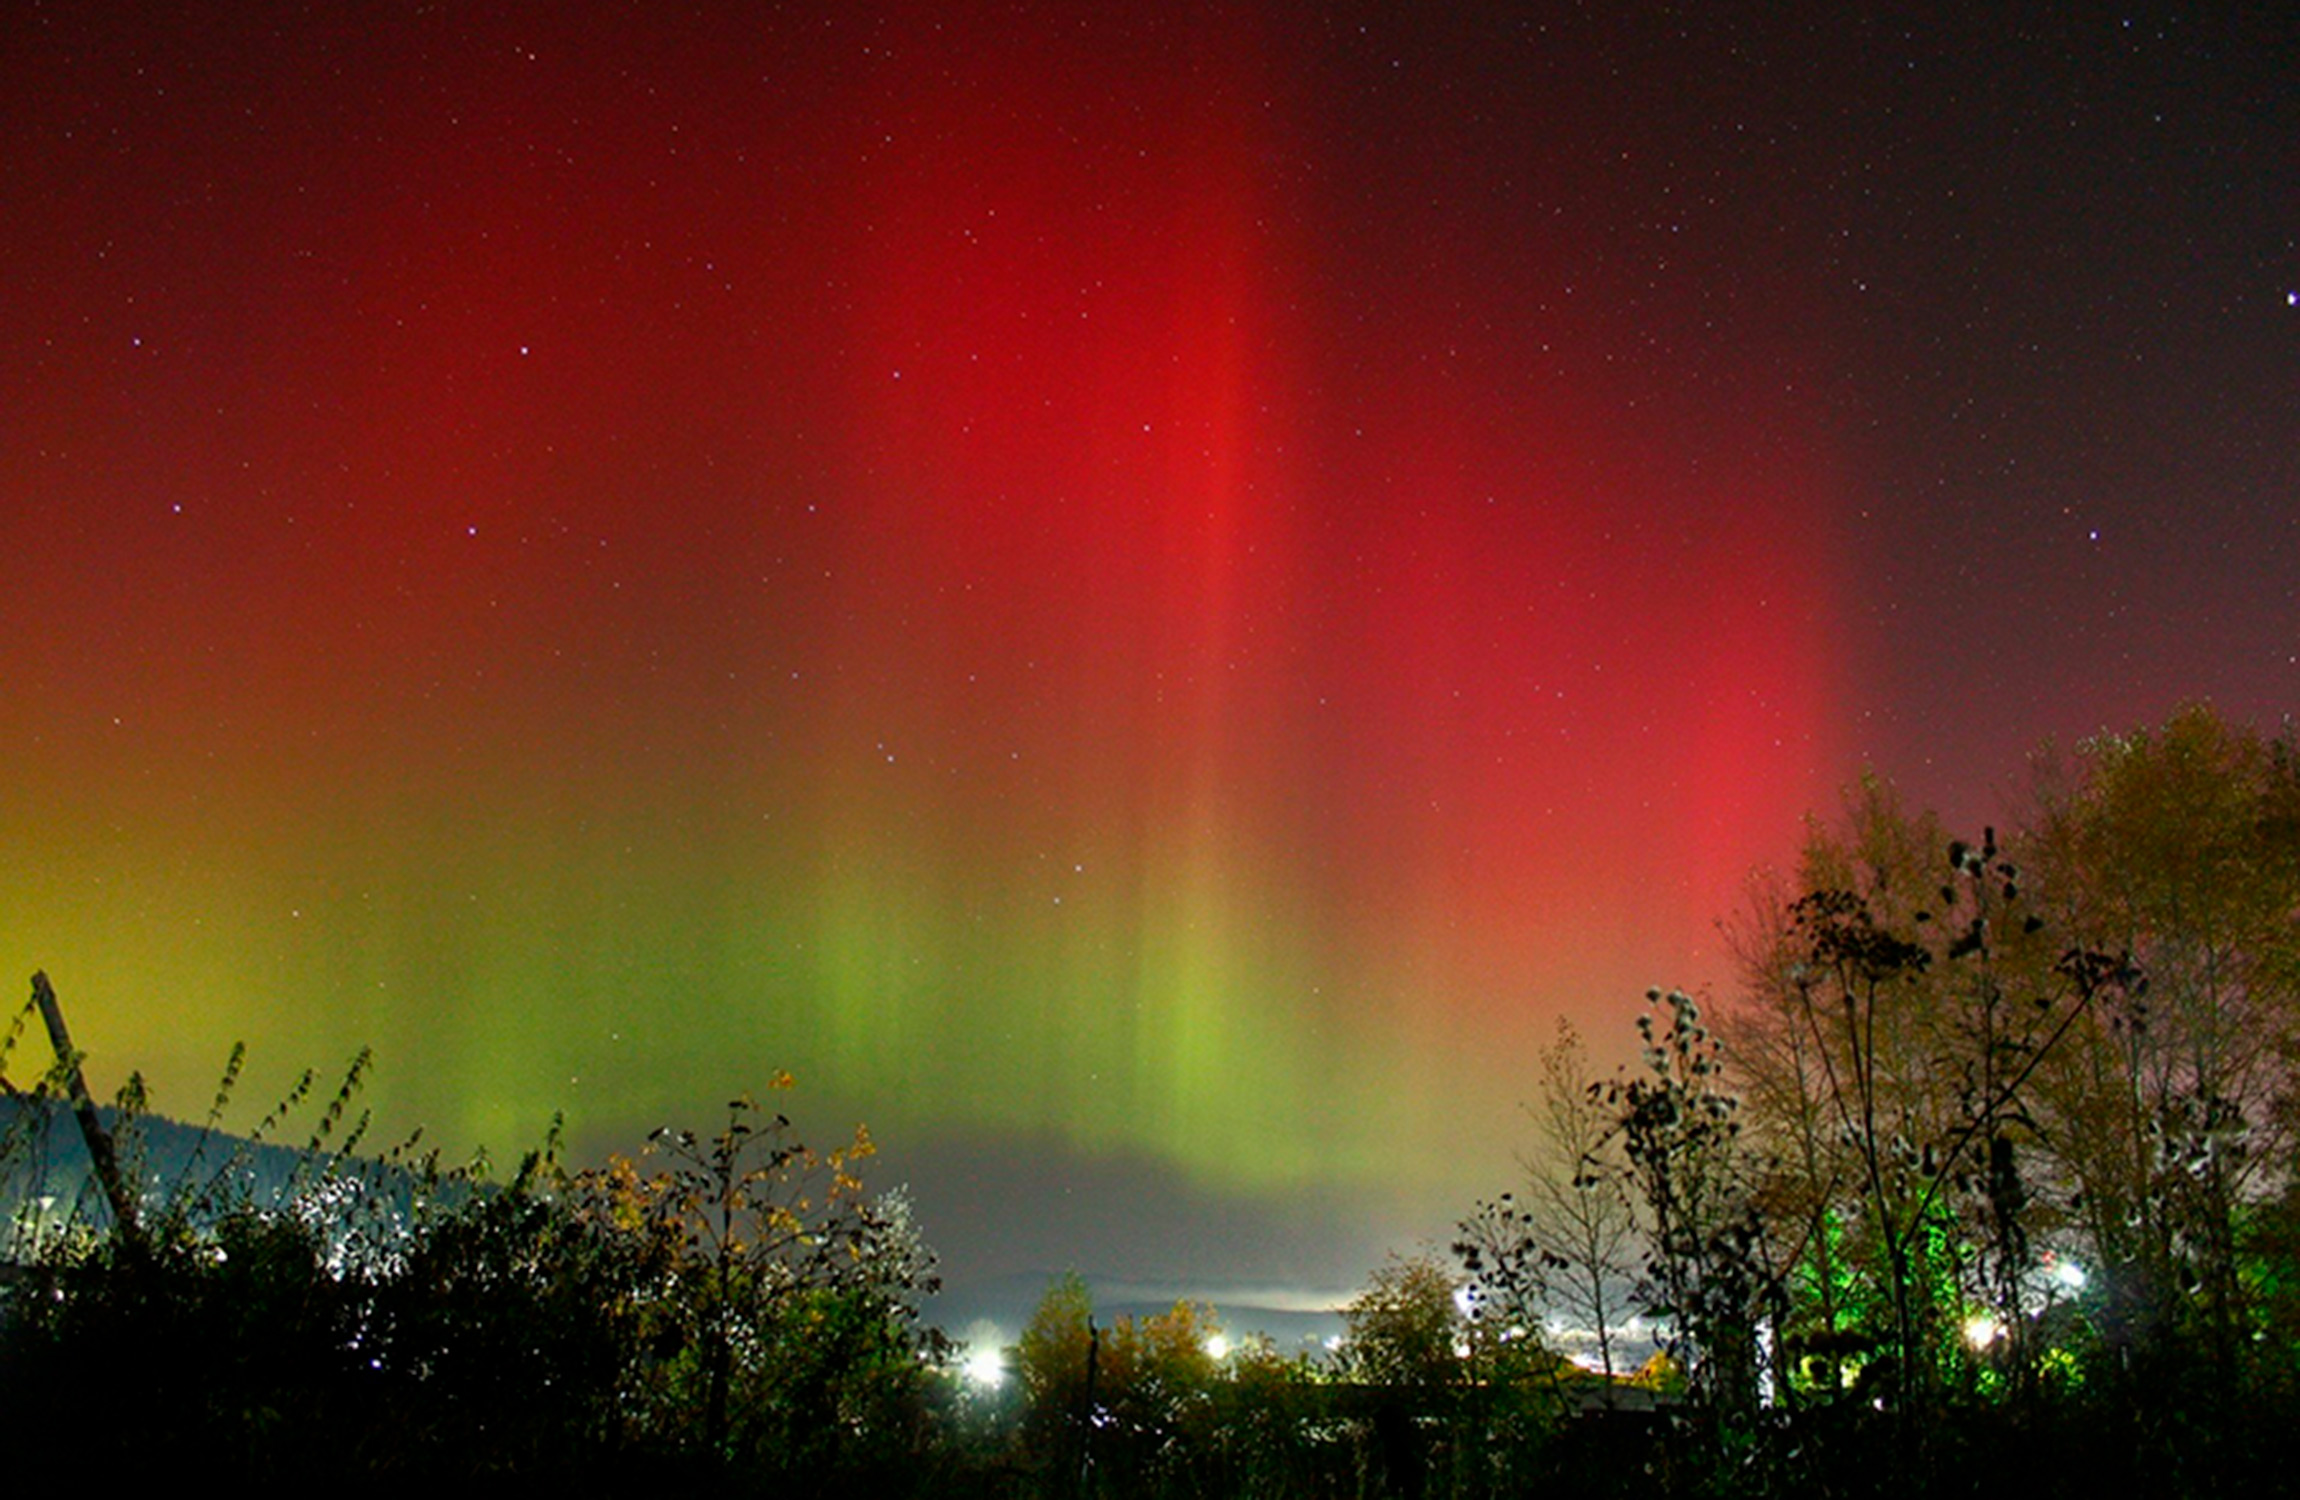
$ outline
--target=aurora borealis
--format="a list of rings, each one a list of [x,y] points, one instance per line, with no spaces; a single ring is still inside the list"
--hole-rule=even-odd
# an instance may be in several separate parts
[[[357,22],[284,8],[31,6],[6,21],[0,65],[0,694],[0,973],[52,972],[102,1079],[141,1066],[166,1108],[198,1110],[234,1038],[256,1049],[250,1090],[372,1043],[379,1125],[517,1152],[563,1108],[579,1147],[604,1150],[790,1068],[819,1135],[862,1119],[917,1179],[927,1234],[963,1264],[1004,1264],[935,1224],[980,1170],[1026,1264],[1063,1253],[1028,1235],[1072,1176],[1119,1169],[1222,1204],[1354,1204],[1320,1246],[1245,1256],[1239,1275],[1344,1274],[1378,1230],[1428,1233],[1508,1170],[1535,1051],[1562,1010],[1608,1045],[1647,984],[1730,985],[1713,921],[1865,764],[1973,818],[2038,738],[2128,725],[2195,695],[2262,722],[2291,708],[2300,667],[2294,24],[2114,15],[1997,32],[1726,8],[1611,18],[1562,7],[817,7],[381,6]],[[1105,1217],[1073,1258],[1123,1261],[1143,1225]]]

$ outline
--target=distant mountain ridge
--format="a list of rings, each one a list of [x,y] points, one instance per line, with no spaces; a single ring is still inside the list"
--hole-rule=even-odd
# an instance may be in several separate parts
[[[123,1173],[135,1183],[147,1213],[179,1205],[196,1221],[245,1207],[277,1207],[290,1202],[299,1186],[329,1174],[354,1177],[404,1211],[423,1175],[407,1164],[310,1144],[292,1146],[149,1113],[99,1105],[98,1121],[113,1137]],[[0,1097],[0,1253],[18,1254],[18,1240],[37,1223],[75,1222],[104,1230],[113,1222],[111,1208],[95,1179],[87,1144],[69,1103],[53,1097],[17,1094]]]

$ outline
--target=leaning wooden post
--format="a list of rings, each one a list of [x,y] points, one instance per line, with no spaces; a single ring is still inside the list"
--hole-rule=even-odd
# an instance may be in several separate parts
[[[102,1124],[83,1077],[78,1053],[73,1048],[57,998],[43,970],[32,975],[33,996],[43,1016],[58,1063],[64,1073],[71,1100],[95,1173],[113,1211],[123,1242],[132,1250],[141,1251],[142,1237],[134,1197],[120,1173],[112,1139]]]

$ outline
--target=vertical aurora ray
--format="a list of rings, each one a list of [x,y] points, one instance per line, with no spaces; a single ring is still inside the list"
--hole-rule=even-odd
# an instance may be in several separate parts
[[[1297,565],[1287,512],[1301,500],[1285,460],[1291,360],[1272,310],[1284,304],[1287,251],[1268,226],[1287,217],[1256,178],[1255,92],[1236,59],[1215,58],[1221,81],[1194,96],[1177,76],[1142,85],[1158,135],[1081,118],[1093,88],[1049,95],[1042,62],[991,87],[1009,108],[987,123],[967,90],[927,81],[901,112],[902,129],[939,144],[928,162],[865,184],[861,385],[854,401],[855,504],[869,557],[903,572],[888,592],[933,615],[913,621],[940,680],[978,688],[987,746],[940,713],[902,737],[943,746],[937,769],[991,794],[966,831],[962,854],[1007,895],[967,922],[981,949],[965,970],[1002,986],[944,998],[1000,1039],[982,1081],[993,1096],[1025,1096],[1010,1122],[1109,1148],[1147,1149],[1220,1176],[1300,1176],[1309,1168],[1286,1123],[1314,1115],[1330,1060],[1305,1015],[1322,925],[1265,806],[1294,742]],[[899,719],[902,707],[858,693],[855,716]],[[835,925],[878,899],[853,891]]]

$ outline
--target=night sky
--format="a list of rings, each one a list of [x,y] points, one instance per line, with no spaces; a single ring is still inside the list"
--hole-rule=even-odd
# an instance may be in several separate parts
[[[198,1116],[234,1038],[252,1043],[246,1121],[298,1070],[375,1046],[377,1128],[517,1154],[564,1108],[579,1155],[624,1146],[790,1068],[797,1118],[827,1141],[867,1120],[956,1278],[1075,1267],[1135,1280],[1339,1288],[1507,1184],[1538,1048],[1562,1011],[1616,1057],[1647,984],[1731,988],[1715,921],[1866,765],[1967,825],[1998,814],[2038,741],[2139,725],[2194,697],[2268,728],[2300,700],[2300,13],[2267,4],[2216,17],[2102,9],[1983,23],[1782,6],[893,6],[49,6],[18,0],[0,34],[0,977],[51,971],[104,1086],[140,1066],[167,1110]]]

